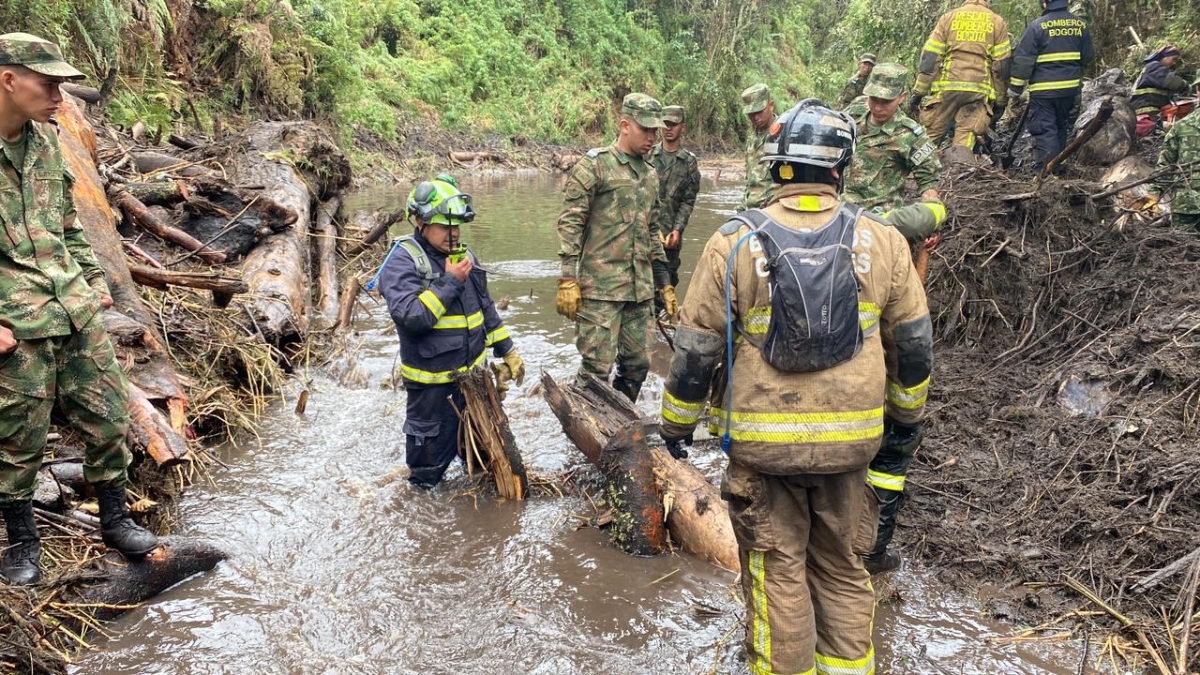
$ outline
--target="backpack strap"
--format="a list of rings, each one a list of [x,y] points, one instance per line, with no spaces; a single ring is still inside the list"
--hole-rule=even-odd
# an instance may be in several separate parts
[[[748,226],[751,230],[756,232],[761,229],[763,225],[770,221],[770,217],[760,209],[748,209],[735,215],[720,228],[721,234],[734,234],[742,223]]]
[[[409,234],[395,239],[390,250],[374,276],[364,288],[368,292],[374,290],[377,286],[383,270],[398,249],[403,249],[413,261],[416,268],[423,280],[426,289],[437,276],[433,273],[431,264],[427,255],[423,249],[415,240],[413,235]]]

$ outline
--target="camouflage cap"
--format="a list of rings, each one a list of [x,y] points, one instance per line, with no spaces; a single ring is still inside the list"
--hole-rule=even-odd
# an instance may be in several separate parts
[[[872,53],[865,53],[859,58],[859,63],[867,62],[873,65],[876,64],[876,56]]]
[[[897,63],[884,63],[875,66],[863,90],[864,94],[871,97],[889,100],[899,97],[907,88],[908,69]]]
[[[766,108],[771,100],[770,91],[766,84],[759,83],[752,85],[744,90],[741,94],[744,114],[754,114],[760,112]]]
[[[48,76],[70,79],[83,79],[86,75],[67,64],[58,45],[33,35],[25,33],[8,33],[0,36],[0,65],[19,65]]]
[[[644,93],[634,92],[624,97],[621,108],[621,115],[631,117],[641,126],[647,128],[660,128],[664,126],[662,120],[662,106],[657,100]]]
[[[685,112],[682,106],[673,105],[664,107],[662,113],[662,117],[665,122],[680,124],[685,122]]]

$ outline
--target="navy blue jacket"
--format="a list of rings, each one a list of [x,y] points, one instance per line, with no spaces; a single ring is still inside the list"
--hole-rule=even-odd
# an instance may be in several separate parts
[[[1010,85],[1011,90],[1018,95],[1027,86],[1032,98],[1045,98],[1074,97],[1081,90],[1083,69],[1094,59],[1094,50],[1089,29],[1084,21],[1069,11],[1067,0],[1051,0],[1041,17],[1029,23],[1014,54]]]
[[[1162,107],[1170,103],[1171,95],[1188,90],[1188,84],[1186,80],[1177,75],[1160,61],[1155,60],[1146,63],[1141,74],[1135,83],[1131,101],[1136,113],[1157,115]]]
[[[445,272],[446,254],[435,249],[419,233],[414,237],[428,258],[432,280],[427,280],[410,254],[403,247],[396,247],[380,272],[379,287],[397,329],[401,348],[401,370],[406,387],[451,383],[455,372],[469,369],[486,361],[485,348],[492,347],[495,356],[501,357],[513,349],[514,344],[488,293],[486,273],[480,266],[474,267],[465,284]]]

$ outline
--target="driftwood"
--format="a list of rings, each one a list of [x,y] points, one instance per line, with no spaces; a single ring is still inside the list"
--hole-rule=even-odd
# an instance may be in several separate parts
[[[172,286],[179,286],[212,291],[213,303],[220,308],[226,307],[235,294],[249,292],[249,286],[239,278],[221,276],[200,272],[174,271],[130,264],[130,270],[135,282],[147,286],[162,289]]]
[[[200,145],[196,142],[173,133],[168,135],[168,142],[174,146],[184,150],[192,150]]]
[[[161,466],[172,466],[188,459],[188,450],[185,439],[172,429],[167,418],[158,411],[148,399],[146,394],[137,385],[130,383],[127,407],[130,414],[130,425],[129,434],[133,447],[141,450]]]
[[[1138,581],[1131,586],[1131,590],[1137,594],[1143,593],[1159,585],[1163,582],[1200,561],[1200,546],[1189,553],[1165,566],[1148,576]]]
[[[318,298],[316,316],[321,328],[327,328],[336,325],[338,319],[339,299],[337,245],[338,243],[337,230],[334,219],[342,201],[336,196],[320,204],[313,230],[316,240],[317,284]]]
[[[60,84],[60,88],[63,92],[71,95],[93,105],[99,103],[102,97],[100,90],[92,87],[71,82],[64,82]]]
[[[207,263],[214,264],[225,263],[226,255],[222,252],[208,248],[201,242],[185,232],[163,223],[142,203],[120,186],[112,185],[109,189],[109,195],[113,202],[129,217],[131,221],[147,231],[164,240],[175,244],[190,252],[194,252]]]
[[[336,330],[341,331],[349,328],[352,322],[355,308],[357,301],[357,295],[360,289],[360,283],[357,277],[351,276],[346,281],[343,287],[338,312],[338,316],[336,326]]]
[[[508,160],[500,153],[485,151],[450,151],[449,158],[453,161],[461,165],[470,165],[482,162],[493,162],[509,164]]]
[[[490,371],[483,368],[476,368],[455,377],[465,400],[465,409],[460,411],[462,441],[460,447],[466,458],[468,472],[472,473],[477,464],[491,473],[499,495],[505,499],[523,500],[528,492],[528,480],[521,455],[510,427]]]
[[[153,597],[187,578],[199,573],[209,571],[228,556],[209,543],[179,537],[160,538],[161,546],[140,560],[127,560],[118,553],[110,552],[98,561],[98,582],[68,594],[68,602],[98,606],[95,615],[98,620],[109,620],[121,614],[129,607]]]
[[[391,213],[387,214],[378,211],[364,210],[355,211],[351,216],[351,222],[361,231],[366,231],[362,239],[347,249],[347,255],[352,257],[367,250],[388,232],[391,227],[405,218],[405,209],[399,209]]]
[[[648,448],[645,443],[645,429],[650,425],[628,400],[606,384],[593,378],[583,385],[571,384],[561,387],[545,372],[541,379],[545,397],[567,435],[592,463],[598,466],[604,474],[614,510],[614,521],[619,527],[614,540],[627,551],[641,554],[661,552],[667,544],[662,518],[676,546],[734,572],[739,568],[737,547],[726,505],[716,488],[690,462],[674,460],[663,448]]]
[[[135,167],[139,173],[147,174],[165,171],[189,177],[208,176],[218,175],[210,169],[198,165],[193,162],[163,153],[148,151],[132,153]]]
[[[187,199],[187,195],[184,190],[180,181],[176,180],[148,182],[133,182],[125,183],[121,186],[139,201],[148,206],[155,205],[170,206]]]

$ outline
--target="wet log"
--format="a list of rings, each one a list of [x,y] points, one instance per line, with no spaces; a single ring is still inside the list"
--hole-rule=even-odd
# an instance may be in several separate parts
[[[318,292],[317,315],[320,328],[325,329],[336,325],[338,321],[339,301],[338,267],[337,255],[338,235],[334,219],[342,201],[336,196],[320,204],[314,228],[317,245],[316,259],[317,263],[317,288]]]
[[[1094,116],[1081,128],[1077,125],[1077,134],[1064,150],[1048,162],[1038,177],[1039,182],[1056,170],[1058,166],[1075,154],[1080,148],[1088,143],[1105,125],[1110,118],[1114,110],[1112,98],[1102,100]]]
[[[132,182],[123,184],[124,189],[142,203],[148,206],[155,205],[170,206],[185,200],[188,196],[181,188],[181,182],[176,180],[170,181],[148,182]]]
[[[69,593],[66,597],[68,602],[96,606],[95,615],[98,620],[110,620],[135,605],[155,596],[191,576],[211,570],[228,556],[210,543],[179,537],[166,537],[161,539],[161,546],[140,560],[127,560],[118,553],[110,551],[96,563],[95,577],[98,582]]]
[[[84,475],[82,462],[60,462],[47,465],[46,468],[53,477],[59,484],[76,492],[82,494],[86,486]]]
[[[354,256],[365,251],[382,238],[384,234],[388,233],[392,225],[401,222],[405,216],[405,209],[400,209],[386,215],[380,211],[364,210],[355,211],[351,216],[351,221],[358,230],[365,231],[362,239],[347,249],[347,255]]]
[[[211,291],[229,295],[249,292],[249,286],[239,278],[209,273],[165,270],[146,266],[130,265],[131,274],[135,282],[147,286],[162,289],[172,285]]]
[[[61,91],[93,105],[99,103],[102,97],[100,90],[92,87],[71,82],[65,82],[60,85]]]
[[[148,151],[132,153],[135,167],[139,173],[146,174],[161,172],[175,173],[186,177],[211,176],[217,176],[212,170],[188,160],[163,153]]]
[[[528,481],[522,457],[501,402],[491,372],[483,368],[476,368],[455,377],[465,400],[465,409],[458,412],[462,424],[463,444],[469,474],[477,465],[491,473],[499,496],[506,499],[523,500],[528,492]]]
[[[184,150],[192,150],[200,145],[196,142],[173,133],[168,135],[168,142],[174,146]]]
[[[360,289],[360,283],[357,277],[350,276],[344,285],[338,312],[338,317],[336,326],[336,330],[341,331],[349,328],[353,321],[354,309],[356,305],[358,293]]]
[[[188,251],[193,252],[210,264],[219,264],[225,262],[226,254],[207,247],[201,242],[185,232],[161,222],[147,207],[122,187],[112,184],[109,189],[109,196],[118,207],[129,217],[131,221],[147,231],[164,240],[177,245]]]
[[[129,436],[132,442],[132,449],[141,450],[161,466],[168,467],[178,464],[188,459],[188,450],[185,439],[173,429],[167,419],[149,400],[145,392],[131,382],[127,404],[127,408],[130,414]]]

